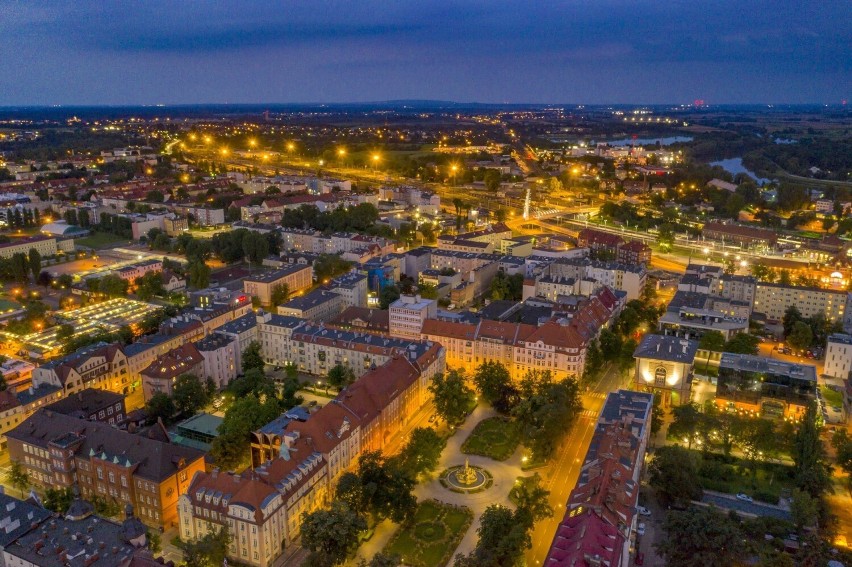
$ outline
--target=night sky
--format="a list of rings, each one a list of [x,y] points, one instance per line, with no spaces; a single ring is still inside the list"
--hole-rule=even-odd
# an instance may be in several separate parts
[[[233,2],[148,1],[0,1],[0,105],[351,102],[411,99],[522,103],[686,103],[699,98],[711,103],[836,103],[852,94],[852,6],[849,0],[689,1],[604,0],[450,1],[446,0]]]

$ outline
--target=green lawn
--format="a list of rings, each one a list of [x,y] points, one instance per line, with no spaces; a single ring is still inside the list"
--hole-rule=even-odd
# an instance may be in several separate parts
[[[492,417],[480,421],[462,445],[462,452],[466,454],[472,454],[484,456],[500,461],[508,459],[515,451],[519,443],[520,433],[516,422],[500,417]]]
[[[450,561],[455,550],[473,520],[473,513],[467,507],[457,507],[430,500],[420,503],[411,521],[401,526],[384,549],[384,554],[398,554],[404,564],[416,567],[438,567],[444,565]]]
[[[841,393],[823,384],[824,385],[820,385],[820,390],[827,406],[832,407],[838,406],[839,407],[843,405],[843,401]]]
[[[756,499],[776,505],[783,491],[791,491],[795,487],[793,470],[792,466],[773,463],[758,464],[754,476],[749,468],[746,461],[733,457],[726,458],[718,454],[711,454],[703,457],[699,473],[699,479],[704,489],[732,494],[743,493],[749,494]]]
[[[131,241],[109,233],[98,232],[82,238],[75,239],[75,245],[78,245],[95,249],[105,248],[106,247],[118,243],[130,243]]]
[[[14,301],[9,300],[5,299],[0,299],[0,312],[4,313],[9,311],[13,311],[21,308],[22,305]]]

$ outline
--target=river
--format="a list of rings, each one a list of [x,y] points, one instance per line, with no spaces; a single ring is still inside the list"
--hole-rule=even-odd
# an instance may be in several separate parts
[[[770,182],[770,179],[762,178],[758,177],[755,173],[747,169],[743,164],[741,156],[740,157],[711,162],[709,165],[714,166],[719,166],[735,176],[738,174],[742,173],[746,174],[756,181],[760,186]]]
[[[660,146],[665,146],[677,143],[689,142],[693,140],[693,137],[679,136],[671,136],[673,137],[651,138],[642,138],[638,139],[626,138],[618,140],[606,141],[601,141],[598,143],[605,143],[611,146],[626,146],[634,144],[643,146],[646,145],[654,145],[659,142]]]

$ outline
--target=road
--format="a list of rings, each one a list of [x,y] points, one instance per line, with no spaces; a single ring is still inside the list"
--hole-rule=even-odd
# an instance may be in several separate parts
[[[526,554],[527,565],[541,565],[544,561],[558,526],[564,515],[569,494],[573,489],[579,477],[581,467],[592,438],[598,416],[603,406],[607,392],[616,391],[622,384],[624,380],[615,367],[611,366],[583,398],[584,411],[581,416],[575,423],[557,450],[555,459],[544,469],[537,472],[542,475],[544,485],[550,492],[550,502],[555,514],[550,518],[542,521],[537,524],[532,535],[532,547]]]

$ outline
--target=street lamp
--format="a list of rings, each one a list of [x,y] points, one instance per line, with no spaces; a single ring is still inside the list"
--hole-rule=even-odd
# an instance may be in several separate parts
[[[380,157],[379,154],[373,154],[371,159],[372,159],[374,166],[374,171],[378,166],[378,162],[380,161]]]
[[[455,185],[455,181],[456,173],[458,169],[458,167],[456,164],[452,164],[450,170],[451,168],[452,185],[454,186]]]

